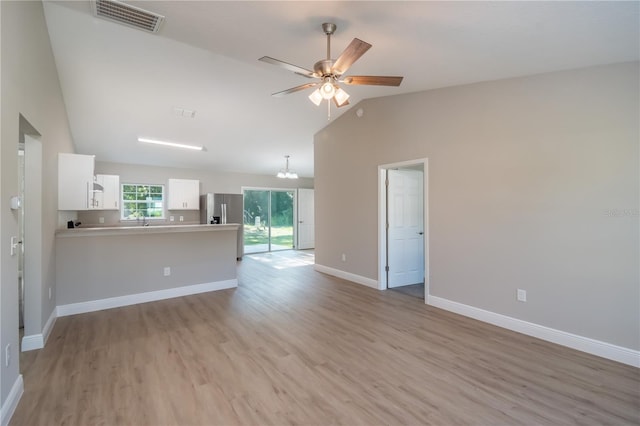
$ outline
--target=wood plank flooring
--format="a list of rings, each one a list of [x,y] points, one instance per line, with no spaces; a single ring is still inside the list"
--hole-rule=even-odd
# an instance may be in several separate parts
[[[239,266],[239,288],[58,319],[46,348],[25,354],[22,361],[26,390],[10,424],[15,425],[309,425],[522,425],[544,424],[631,425],[640,423],[640,370],[565,348],[426,306],[422,300],[395,292],[382,292],[315,272],[306,253],[246,256]]]

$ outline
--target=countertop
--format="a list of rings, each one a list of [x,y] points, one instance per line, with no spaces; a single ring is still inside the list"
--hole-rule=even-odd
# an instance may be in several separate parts
[[[235,223],[229,223],[227,224],[204,224],[182,225],[161,225],[139,226],[116,226],[94,227],[83,227],[68,229],[60,229],[56,231],[56,237],[62,238],[73,237],[100,236],[125,235],[153,234],[164,233],[206,232],[227,231],[235,231],[242,225]]]

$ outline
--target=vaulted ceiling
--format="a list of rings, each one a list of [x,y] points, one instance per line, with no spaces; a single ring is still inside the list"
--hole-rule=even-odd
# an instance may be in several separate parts
[[[96,154],[99,161],[202,168],[220,171],[272,174],[284,165],[284,155],[291,155],[291,165],[302,176],[313,177],[313,134],[328,124],[326,102],[317,107],[308,100],[311,89],[276,99],[269,94],[308,82],[305,78],[257,59],[266,55],[310,69],[326,55],[326,39],[320,27],[324,21],[338,24],[332,42],[332,55],[335,59],[355,36],[374,45],[347,73],[363,75],[404,75],[401,87],[345,86],[351,97],[349,106],[331,112],[331,121],[341,114],[353,114],[360,100],[483,81],[639,59],[639,2],[376,2],[166,1],[133,1],[129,3],[167,17],[156,35],[94,17],[89,1],[45,1],[45,15],[74,141],[79,153]],[[140,144],[138,136],[206,146],[204,153]],[[194,119],[175,115],[175,107],[196,111]]]

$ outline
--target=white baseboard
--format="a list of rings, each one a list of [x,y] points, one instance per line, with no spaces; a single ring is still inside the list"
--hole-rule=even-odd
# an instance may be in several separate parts
[[[238,287],[238,281],[235,279],[179,287],[168,289],[129,295],[89,301],[57,306],[57,316],[60,317],[114,308],[155,301],[213,291]]]
[[[347,272],[319,264],[315,264],[314,268],[316,271],[324,273],[353,282],[373,288],[378,289],[378,281],[365,277]]]
[[[26,351],[34,350],[43,348],[47,341],[57,318],[57,309],[54,309],[51,314],[45,325],[43,330],[41,334],[29,335],[23,336],[21,344],[21,351],[25,352]]]
[[[27,335],[23,336],[21,343],[21,351],[24,352],[44,348],[44,341],[43,334],[36,334],[34,335]]]
[[[521,320],[435,296],[427,295],[427,304],[465,316],[469,317],[504,328],[547,341],[629,365],[640,368],[640,351],[638,351],[585,337]]]
[[[23,375],[18,375],[4,403],[0,409],[0,413],[1,423],[2,426],[7,426],[12,417],[23,394],[24,390]]]
[[[52,331],[54,326],[57,319],[57,307],[52,310],[52,311],[49,318],[46,323],[43,330],[43,346],[47,344],[46,343]]]

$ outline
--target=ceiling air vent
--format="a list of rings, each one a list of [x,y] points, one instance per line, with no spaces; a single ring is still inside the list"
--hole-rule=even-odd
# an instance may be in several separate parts
[[[95,0],[91,2],[94,14],[96,16],[153,33],[158,32],[160,26],[164,20],[164,16],[118,1],[112,0]]]

